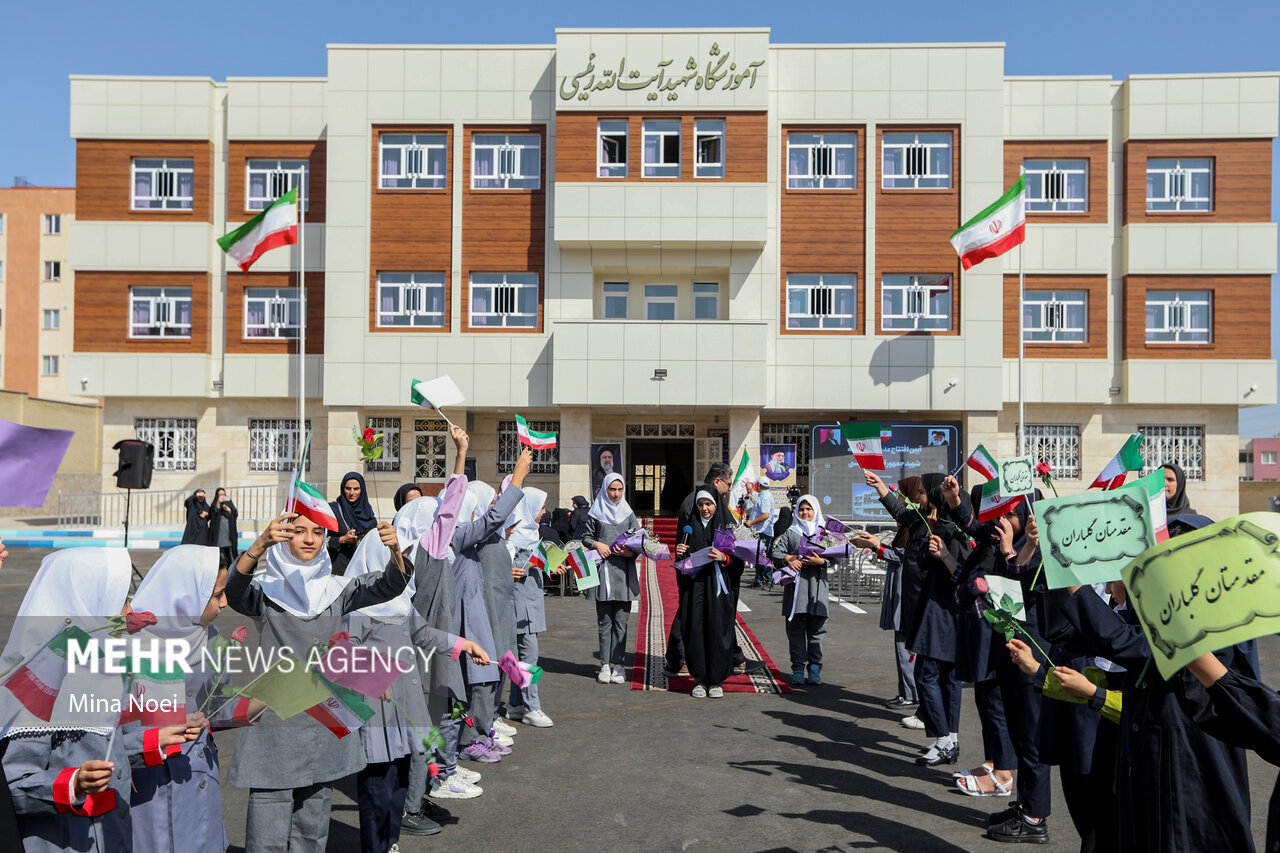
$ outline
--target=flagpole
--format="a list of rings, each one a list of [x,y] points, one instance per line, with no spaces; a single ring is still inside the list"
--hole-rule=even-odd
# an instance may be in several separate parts
[[[299,191],[298,200],[299,229],[298,236],[299,276],[299,326],[298,349],[299,366],[298,371],[299,382],[298,397],[299,414],[297,434],[297,439],[301,448],[305,431],[305,382],[306,378],[305,361],[305,346],[307,313],[305,283],[305,189],[309,172],[309,163],[301,175],[298,186]],[[300,477],[305,465],[305,460],[300,455],[298,470]]]
[[[1025,287],[1024,270],[1025,243],[1026,237],[1024,233],[1023,241],[1019,245],[1019,290],[1018,313],[1018,427],[1018,456],[1024,456],[1026,451],[1025,392],[1025,353],[1024,308]],[[1020,176],[1025,180],[1025,167],[1020,167]]]

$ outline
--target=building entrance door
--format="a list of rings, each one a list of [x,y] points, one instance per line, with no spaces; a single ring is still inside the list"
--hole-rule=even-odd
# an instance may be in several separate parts
[[[674,515],[693,485],[694,440],[653,440],[633,439],[627,443],[626,456],[629,475],[628,490],[628,502],[637,515]]]

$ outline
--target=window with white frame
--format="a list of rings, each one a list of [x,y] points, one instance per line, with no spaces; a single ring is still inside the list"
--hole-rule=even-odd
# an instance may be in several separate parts
[[[244,334],[245,338],[266,338],[289,339],[298,337],[300,326],[300,303],[297,288],[245,288],[245,311]]]
[[[1027,343],[1087,343],[1088,292],[1084,290],[1027,290],[1024,297],[1023,338]]]
[[[469,323],[471,327],[481,327],[536,328],[538,320],[538,275],[534,273],[472,273],[470,280],[470,302]]]
[[[807,478],[809,474],[810,452],[810,426],[806,423],[760,423],[761,444],[794,444],[796,448],[796,465],[795,472],[798,478]]]
[[[427,419],[419,418],[414,420],[414,443],[415,479],[444,479],[447,473],[447,452],[449,433],[448,423],[442,419]]]
[[[60,329],[60,309],[42,309],[42,328],[46,330],[56,330]]]
[[[47,376],[55,376],[59,374],[59,356],[53,355],[46,355],[42,357],[42,375]]]
[[[1151,158],[1147,160],[1147,192],[1146,209],[1153,212],[1168,211],[1209,211],[1213,209],[1213,178],[1214,162],[1212,158]]]
[[[598,177],[626,178],[628,173],[628,121],[624,119],[598,120]]]
[[[1031,212],[1086,212],[1088,208],[1088,159],[1028,159],[1023,162],[1026,178],[1026,211]]]
[[[791,131],[787,133],[788,189],[856,189],[857,134],[853,133],[812,133]]]
[[[499,421],[498,433],[497,474],[504,476],[511,473],[523,447],[519,439],[515,421]],[[531,474],[559,475],[559,446],[550,449],[534,451]],[[560,432],[560,421],[528,421],[529,430],[540,432]]]
[[[61,214],[43,214],[43,233],[46,235],[57,235],[61,234]]]
[[[477,189],[526,189],[537,190],[540,186],[540,137],[535,134],[497,134],[475,133],[472,138],[472,188]]]
[[[952,134],[948,132],[885,132],[882,138],[882,186],[886,188],[907,189],[943,189],[952,187]]]
[[[447,136],[442,133],[408,134],[380,133],[379,138],[379,162],[380,166],[379,187],[386,189],[442,189],[446,187],[447,167]]]
[[[654,120],[644,120],[642,127],[643,137],[643,177],[679,177],[681,157],[681,120]]]
[[[158,418],[135,418],[135,435],[137,439],[151,443],[154,448],[153,466],[155,470],[166,471],[196,470],[197,419],[156,417]]]
[[[309,162],[304,159],[277,160],[273,159],[250,159],[247,164],[246,185],[246,211],[264,210],[289,191],[301,186],[300,195],[304,210],[309,209],[310,192],[309,181]]]
[[[719,282],[693,282],[693,303],[695,320],[719,320],[720,286]]]
[[[5,214],[0,211],[0,234],[4,234],[5,220]]]
[[[857,308],[856,304],[857,274],[840,274],[819,273],[815,274],[787,274],[787,308],[786,329],[853,330],[857,323]]]
[[[190,338],[192,329],[192,287],[132,287],[129,292],[130,304],[130,315],[129,338],[150,337]]]
[[[266,419],[250,418],[249,423],[249,471],[289,471],[294,469],[301,449],[297,419]],[[311,454],[308,452],[304,470],[309,471],[311,467]],[[311,429],[311,421],[307,419],[304,428],[308,433]]]
[[[725,174],[725,119],[696,119],[694,123],[694,152],[695,156],[694,171],[695,178],[723,178]]]
[[[951,275],[884,275],[881,284],[881,326],[884,331],[949,331],[952,326],[952,310]]]
[[[1138,425],[1138,431],[1144,435],[1141,447],[1144,462],[1143,475],[1147,474],[1169,463],[1176,464],[1182,468],[1188,480],[1203,481],[1205,477],[1204,458],[1204,426]]]
[[[627,319],[629,310],[629,282],[603,282],[603,319]]]
[[[365,468],[369,472],[396,472],[400,470],[401,418],[375,417],[366,420],[366,424],[370,424],[375,432],[383,435],[382,444],[383,454],[377,459],[368,461]]]
[[[1053,478],[1059,480],[1079,480],[1081,476],[1081,433],[1079,425],[1029,424],[1026,429],[1026,453],[1038,462],[1043,461],[1051,466]],[[1015,437],[1020,447],[1022,439],[1022,425],[1015,425]]]
[[[1260,464],[1267,465],[1275,465],[1277,462],[1277,451],[1262,451],[1260,455]]]
[[[132,189],[132,208],[136,210],[192,210],[194,202],[194,160],[189,158],[134,158],[131,163]]]
[[[644,319],[652,321],[675,320],[677,315],[677,306],[679,289],[678,285],[668,284],[645,284],[643,297]]]
[[[1207,290],[1148,290],[1145,297],[1146,317],[1145,339],[1147,343],[1192,343],[1205,344],[1212,343],[1212,292]]]
[[[59,261],[46,261],[43,263],[44,277],[44,281],[49,282],[55,282],[60,281],[60,272],[61,266]]]
[[[379,272],[377,276],[378,300],[377,325],[381,328],[444,328],[446,324],[446,295],[444,274],[436,272]]]

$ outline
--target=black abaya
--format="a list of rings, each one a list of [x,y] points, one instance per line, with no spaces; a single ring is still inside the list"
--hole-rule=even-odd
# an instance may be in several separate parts
[[[186,523],[181,542],[185,544],[208,545],[210,534],[209,523],[210,519],[209,504],[194,493],[184,501],[186,512]],[[202,518],[201,513],[205,514]]]
[[[732,674],[736,612],[736,606],[727,565],[711,563],[706,565],[682,587],[679,611],[686,661],[690,674],[696,682],[709,688],[721,685]],[[693,533],[686,539],[691,552],[711,546],[717,525],[714,517],[705,527],[700,519],[692,520]],[[717,580],[717,564],[727,591],[721,592]]]

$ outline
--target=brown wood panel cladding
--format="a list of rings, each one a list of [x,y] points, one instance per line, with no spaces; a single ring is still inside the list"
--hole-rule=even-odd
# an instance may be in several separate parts
[[[544,125],[466,127],[462,199],[462,248],[460,290],[463,329],[471,332],[540,333],[544,323],[546,186],[548,179],[546,164],[546,134]],[[538,324],[534,329],[471,329],[468,321],[470,305],[469,283],[471,272],[533,272],[538,274],[539,288]],[[540,137],[540,188],[536,190],[475,190],[471,188],[471,139],[475,133],[537,133]]]
[[[1124,283],[1124,358],[1185,359],[1271,359],[1270,319],[1270,278],[1266,276],[1143,276],[1125,276]],[[1145,339],[1145,304],[1147,291],[1172,289],[1207,290],[1212,292],[1212,344],[1148,344]]]
[[[261,211],[246,211],[247,177],[248,161],[252,159],[278,159],[307,160],[309,165],[308,193],[306,217],[307,222],[325,222],[326,178],[327,173],[326,142],[322,140],[304,142],[292,141],[247,141],[233,140],[228,143],[227,214],[229,223],[241,223]]]
[[[1129,140],[1125,145],[1125,182],[1124,193],[1125,223],[1200,221],[1231,222],[1269,222],[1271,210],[1272,139],[1196,140]],[[1206,212],[1147,212],[1146,207],[1146,165],[1148,158],[1209,157],[1214,158],[1213,191],[1213,210]]]
[[[1088,210],[1084,212],[1027,212],[1026,217],[1028,222],[1091,223],[1107,221],[1108,158],[1106,140],[1090,141],[1004,141],[1004,185],[1009,188],[1018,179],[1020,167],[1025,159],[1088,159]]]
[[[780,214],[780,334],[831,335],[863,334],[866,328],[864,314],[865,274],[866,150],[865,127],[861,125],[821,126],[783,127],[780,174],[782,178]],[[791,190],[786,187],[787,162],[786,137],[787,132],[853,132],[857,134],[856,186],[853,190]],[[787,330],[786,325],[786,282],[789,273],[857,274],[856,325],[853,330]]]
[[[887,274],[950,274],[952,278],[952,329],[948,332],[909,332],[916,335],[958,335],[961,322],[960,309],[959,259],[948,238],[960,225],[960,146],[958,130],[955,126],[878,126],[875,150],[876,163],[880,162],[883,134],[908,131],[950,132],[952,136],[952,188],[943,190],[884,189],[878,168],[874,177],[876,197],[876,285]],[[880,325],[880,302],[878,291],[874,304],[877,334],[905,334],[892,331],[885,332]]]
[[[210,277],[205,272],[126,272],[76,271],[74,347],[76,352],[201,353],[209,351],[210,333]],[[192,332],[190,338],[130,339],[129,334],[129,289],[134,286],[149,287],[190,287],[192,291]]]
[[[211,186],[213,166],[213,148],[209,141],[106,140],[80,139],[76,142],[76,220],[130,220],[147,221],[212,222]],[[193,160],[193,208],[189,210],[154,210],[138,211],[132,209],[131,162],[136,157],[160,157],[189,158]]]
[[[650,114],[561,112],[556,115],[556,161],[555,180],[565,182],[702,181],[763,182],[767,180],[767,157],[768,131],[767,114],[763,112],[716,114],[704,112],[692,113],[656,113]],[[643,178],[643,121],[647,118],[681,120],[681,174],[679,178]],[[696,118],[723,118],[725,122],[725,177],[720,179],[694,178],[694,122]],[[628,119],[628,176],[624,178],[600,178],[597,173],[597,124],[600,119]]]
[[[1039,275],[1026,277],[1026,292],[1063,289],[1084,290],[1088,292],[1087,342],[1050,344],[1038,343],[1026,343],[1025,350],[1027,358],[1106,358],[1108,337],[1107,320],[1108,287],[1106,275],[1080,276],[1060,276]],[[1018,275],[1004,275],[1003,335],[1004,358],[1018,358]]]
[[[371,185],[374,189],[371,201],[369,311],[369,331],[400,334],[449,332],[451,319],[447,316],[445,327],[438,329],[415,329],[411,328],[379,329],[376,324],[376,283],[378,271],[411,272],[441,272],[445,273],[446,305],[451,305],[452,235],[453,222],[452,187],[453,139],[451,126],[411,125],[373,127]],[[381,133],[442,133],[446,136],[447,164],[445,187],[440,189],[383,189],[378,187],[379,165],[379,141]],[[469,170],[470,150],[466,153]]]
[[[243,274],[233,270],[227,274],[226,315],[226,352],[258,354],[297,354],[297,344],[295,340],[253,339],[244,337],[245,289],[259,287],[296,288],[298,280],[296,272],[268,272]],[[323,271],[311,271],[306,274],[307,294],[307,306],[306,353],[311,354],[324,354],[324,296],[325,280]]]

